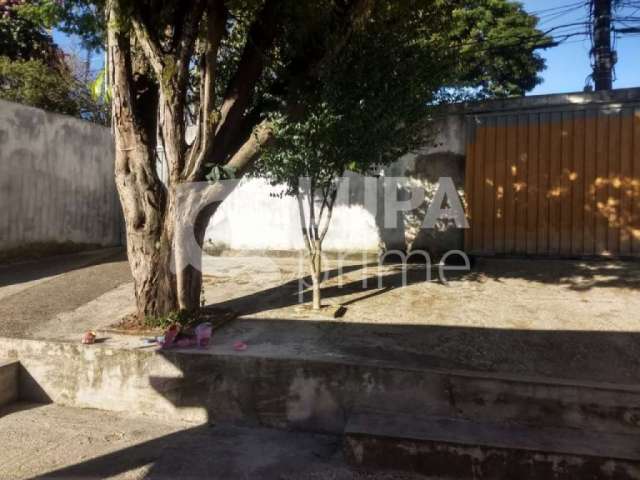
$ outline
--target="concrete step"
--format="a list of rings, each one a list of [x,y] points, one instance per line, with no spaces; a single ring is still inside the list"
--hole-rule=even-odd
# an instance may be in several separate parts
[[[18,400],[19,372],[19,363],[16,361],[8,361],[0,360],[0,407],[7,405]]]
[[[350,417],[345,429],[344,444],[345,456],[351,464],[358,467],[402,470],[441,478],[472,479],[516,478],[520,480],[545,478],[564,479],[640,479],[640,434],[615,434],[564,428],[538,428],[513,424],[480,422],[457,418],[439,417],[392,416],[363,414]]]
[[[44,403],[50,401],[63,405],[143,413],[147,415],[166,416],[192,421],[207,419],[270,427],[342,434],[349,416],[369,412],[384,415],[434,416],[471,419],[491,423],[514,423],[542,427],[570,428],[611,433],[640,433],[640,385],[603,384],[545,378],[531,378],[476,372],[408,367],[400,363],[391,364],[331,356],[314,357],[312,348],[307,356],[282,355],[278,349],[262,350],[253,347],[245,352],[234,352],[228,340],[207,351],[158,351],[153,348],[143,348],[139,339],[136,347],[113,347],[108,344],[85,346],[78,344],[0,338],[0,352],[7,352],[21,363],[20,395],[22,399]]]

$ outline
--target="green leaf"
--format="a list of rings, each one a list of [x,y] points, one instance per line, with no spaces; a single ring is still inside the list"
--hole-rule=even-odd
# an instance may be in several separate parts
[[[105,84],[106,69],[102,69],[96,77],[94,81],[90,83],[90,89],[91,95],[94,101],[98,101],[105,97],[106,97]]]

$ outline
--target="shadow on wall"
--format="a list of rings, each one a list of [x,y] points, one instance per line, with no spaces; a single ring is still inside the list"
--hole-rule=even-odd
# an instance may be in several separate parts
[[[400,250],[404,252],[414,249],[425,250],[436,258],[446,251],[463,248],[463,231],[452,227],[446,220],[433,229],[421,228],[429,204],[436,190],[439,178],[450,177],[461,194],[464,184],[464,144],[465,140],[464,115],[446,115],[436,118],[426,137],[425,144],[413,153],[407,154],[384,168],[379,176],[365,176],[346,171],[343,187],[347,193],[339,192],[324,249],[337,251],[388,250]],[[304,249],[296,200],[289,197],[278,198],[284,189],[259,179],[245,181],[222,205],[212,220],[206,237],[211,243],[228,245],[232,249],[258,250],[263,249]],[[401,203],[411,199],[410,188],[420,187],[424,190],[427,204],[417,205],[408,211],[402,211]],[[398,213],[392,221],[385,222],[386,208],[396,202]],[[368,194],[376,197],[365,198]]]
[[[433,200],[441,177],[450,177],[458,189],[458,195],[463,196],[462,186],[464,182],[464,155],[441,152],[429,154],[407,155],[378,177],[366,177],[351,173],[346,173],[345,189],[348,184],[348,196],[339,195],[335,205],[338,212],[341,208],[360,207],[375,223],[377,232],[379,251],[386,252],[392,250],[407,252],[414,250],[426,251],[435,262],[445,253],[451,250],[461,250],[464,245],[464,230],[457,228],[452,219],[440,218],[435,228],[424,227],[427,211]],[[424,192],[424,201],[416,207],[407,209],[411,202],[416,203],[416,199],[412,199],[415,188]],[[343,226],[334,217],[328,235],[334,233]],[[365,198],[367,190],[375,192],[375,201]],[[447,208],[451,205],[443,204],[438,208]],[[362,232],[374,235],[374,232]]]
[[[452,250],[462,250],[464,243],[464,230],[457,228],[451,219],[440,218],[435,228],[424,228],[424,223],[427,211],[433,200],[441,177],[450,177],[458,189],[458,194],[463,198],[465,159],[464,155],[446,152],[438,152],[427,154],[421,154],[411,158],[401,175],[410,178],[411,186],[417,186],[423,188],[425,193],[425,202],[416,208],[409,211],[398,212],[397,228],[387,229],[384,224],[385,210],[382,198],[379,205],[376,220],[385,251],[392,250],[410,251],[415,250],[421,250],[429,253],[433,261],[437,261],[446,252]],[[409,200],[410,194],[406,187],[398,186],[396,193],[398,200]],[[448,205],[439,205],[438,208],[444,208]]]

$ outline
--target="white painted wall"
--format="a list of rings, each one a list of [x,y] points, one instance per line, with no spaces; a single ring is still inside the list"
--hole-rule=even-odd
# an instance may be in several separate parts
[[[283,191],[281,187],[270,185],[265,179],[245,179],[223,203],[210,222],[205,239],[231,249],[269,250],[295,250],[304,248],[303,238],[301,232],[297,201],[294,197],[286,196],[275,198],[269,195]],[[366,211],[362,205],[336,205],[324,245],[326,250],[377,250],[379,242],[379,235],[374,215]]]
[[[222,204],[210,222],[205,239],[213,244],[231,249],[254,250],[280,250],[303,249],[304,245],[301,232],[297,201],[292,197],[284,196],[280,198],[273,195],[281,193],[282,187],[270,185],[265,179],[245,179]],[[337,203],[324,245],[325,250],[346,251],[377,250],[383,245],[387,248],[403,248],[418,236],[425,210],[402,216],[396,228],[383,228],[383,178],[377,180],[377,206],[365,210],[363,198],[364,185],[362,176],[349,174],[350,194],[348,200]],[[430,142],[417,152],[404,156],[380,172],[382,177],[409,177],[412,184],[423,186],[427,192],[427,200],[433,195],[438,176],[455,176],[460,167],[451,158],[458,159],[464,155],[465,138],[464,119],[463,115],[449,115],[439,118],[432,127],[435,134]],[[445,238],[442,245],[451,244],[448,248],[461,248],[461,234],[453,238]],[[457,180],[459,189],[463,188],[461,177],[458,173]],[[424,162],[432,162],[430,167],[425,167]]]

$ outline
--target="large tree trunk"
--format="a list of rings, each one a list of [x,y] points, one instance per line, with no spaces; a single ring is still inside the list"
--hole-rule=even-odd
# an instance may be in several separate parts
[[[171,246],[169,240],[163,237],[157,238],[151,235],[138,235],[133,231],[128,230],[127,235],[127,252],[135,287],[135,293],[138,316],[142,318],[147,317],[159,317],[177,309],[176,282],[171,270]]]
[[[124,216],[128,257],[134,282],[138,318],[163,316],[177,308],[176,282],[171,270],[172,243],[173,239],[171,195],[159,180],[156,170],[155,152],[156,138],[156,114],[158,98],[157,86],[147,73],[136,64],[132,55],[129,36],[110,27],[108,34],[108,52],[110,81],[112,93],[112,117],[115,141],[115,178]]]
[[[137,313],[140,319],[147,317],[159,317],[177,309],[176,280],[171,270],[173,235],[172,209],[166,207],[166,195],[161,186],[149,180],[149,172],[145,172],[144,166],[150,164],[143,159],[147,152],[131,152],[117,148],[116,157],[116,181],[125,219],[127,253],[134,282]],[[127,131],[126,127],[118,124],[116,119],[115,127]]]
[[[212,161],[217,167],[226,167],[240,178],[258,157],[260,149],[272,138],[268,120],[244,113],[252,103],[253,93],[265,67],[265,56],[272,46],[277,32],[280,1],[268,0],[252,22],[237,69],[220,98],[216,98],[218,52],[225,34],[229,12],[223,0],[166,3],[165,10],[176,16],[148,15],[140,3],[121,0],[107,0],[107,57],[115,147],[115,177],[125,219],[128,255],[135,286],[138,317],[160,317],[179,309],[193,311],[200,306],[202,283],[201,250],[208,221],[223,197],[185,213],[179,194],[187,183],[191,201],[199,182],[204,182]],[[196,54],[200,55],[200,99],[196,139],[188,145],[185,138],[185,107],[189,100],[190,72]],[[159,139],[170,171],[163,185],[156,170],[156,147]],[[203,42],[196,53],[196,40]],[[217,182],[224,194],[226,187]]]

